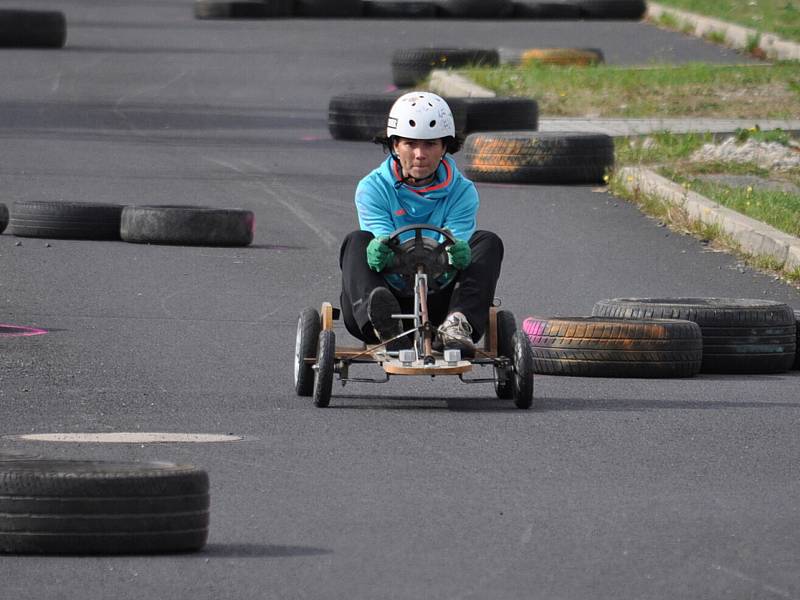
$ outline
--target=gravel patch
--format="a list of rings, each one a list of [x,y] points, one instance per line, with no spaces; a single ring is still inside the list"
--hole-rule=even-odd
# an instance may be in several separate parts
[[[788,182],[771,180],[753,175],[738,175],[710,174],[708,175],[699,175],[697,178],[702,181],[719,184],[734,188],[744,188],[751,187],[754,189],[783,192],[787,193],[800,195],[800,187]]]
[[[739,145],[735,138],[729,138],[720,144],[706,144],[692,155],[691,160],[701,162],[755,163],[762,168],[783,171],[800,168],[800,149],[783,145],[775,142],[761,142],[750,139]]]

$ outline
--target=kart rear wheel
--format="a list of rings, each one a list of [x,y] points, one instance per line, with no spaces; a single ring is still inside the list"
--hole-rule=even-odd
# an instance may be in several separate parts
[[[496,313],[497,353],[498,357],[505,357],[512,360],[513,354],[513,338],[514,334],[517,329],[514,315],[509,311],[501,310]],[[513,368],[502,369],[495,366],[495,391],[498,398],[508,400],[513,398]],[[504,375],[506,376],[503,380],[499,379]],[[500,371],[506,370],[505,375]]]
[[[513,388],[513,398],[515,406],[520,409],[527,409],[531,407],[533,399],[534,381],[533,353],[527,335],[521,331],[515,331],[512,339],[513,347],[513,376],[512,380]]]
[[[298,319],[294,360],[294,377],[295,389],[298,396],[312,396],[314,388],[314,370],[312,365],[304,360],[310,358],[316,358],[318,341],[321,328],[321,321],[319,313],[314,308],[305,308]]]
[[[317,357],[317,362],[316,375],[314,380],[313,397],[315,406],[322,408],[328,407],[331,395],[335,366],[335,334],[333,330],[323,330],[319,335],[319,343]]]

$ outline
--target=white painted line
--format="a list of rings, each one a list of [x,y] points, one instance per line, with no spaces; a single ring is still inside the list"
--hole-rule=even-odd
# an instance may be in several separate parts
[[[79,443],[211,443],[241,441],[244,437],[227,434],[170,433],[156,432],[116,432],[114,433],[51,433],[27,434],[3,437],[12,439],[33,441]]]

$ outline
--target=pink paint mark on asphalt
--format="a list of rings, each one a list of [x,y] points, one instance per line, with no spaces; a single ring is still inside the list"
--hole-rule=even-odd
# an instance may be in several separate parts
[[[386,87],[385,92],[393,92],[398,90],[398,87],[394,85],[390,85]]]
[[[312,136],[308,135],[310,136],[305,136],[301,137],[301,141],[321,141],[323,138],[319,136]]]
[[[48,334],[47,330],[37,328],[6,324],[0,324],[0,337],[27,337]]]

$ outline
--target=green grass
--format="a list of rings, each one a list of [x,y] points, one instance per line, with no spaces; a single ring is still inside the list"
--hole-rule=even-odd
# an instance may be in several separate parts
[[[800,67],[794,62],[783,62],[770,66],[748,66],[710,65],[695,63],[677,66],[657,65],[641,68],[601,65],[585,67],[569,67],[545,65],[533,65],[525,67],[474,68],[465,70],[465,74],[479,84],[503,96],[524,96],[536,98],[542,115],[552,116],[643,117],[703,116],[721,118],[796,118],[800,113]]]
[[[764,33],[772,33],[791,41],[800,42],[800,0],[759,0],[755,1],[743,0],[658,0],[661,4],[717,18],[757,30]]]

